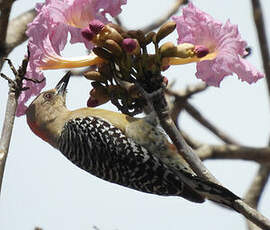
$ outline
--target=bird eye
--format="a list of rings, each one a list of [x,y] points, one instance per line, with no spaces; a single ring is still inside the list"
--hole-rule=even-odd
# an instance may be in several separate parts
[[[44,96],[45,100],[51,100],[53,96],[53,93],[45,93]]]

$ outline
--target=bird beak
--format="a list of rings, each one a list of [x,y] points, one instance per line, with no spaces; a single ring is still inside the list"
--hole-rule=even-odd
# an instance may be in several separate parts
[[[63,96],[65,94],[68,83],[71,75],[71,71],[70,71],[68,72],[64,75],[64,76],[58,83],[55,88],[57,92],[58,95],[62,95]]]

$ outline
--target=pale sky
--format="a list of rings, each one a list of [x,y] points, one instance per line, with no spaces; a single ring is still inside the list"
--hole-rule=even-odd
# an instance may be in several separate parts
[[[55,230],[59,229],[72,230],[90,230],[94,225],[103,230],[132,230],[153,229],[157,230],[202,229],[209,230],[246,229],[242,216],[236,213],[217,206],[210,202],[202,204],[195,204],[178,197],[161,197],[139,192],[103,181],[79,169],[63,157],[61,153],[44,142],[31,132],[24,116],[16,119],[5,174],[0,206],[0,230],[28,230],[38,226],[46,230]],[[223,81],[220,88],[211,88],[200,95],[193,98],[191,102],[199,108],[205,116],[241,143],[250,146],[266,146],[269,137],[270,117],[269,104],[264,80],[260,80],[255,84],[249,85],[238,80],[236,76],[231,76]],[[261,71],[263,70],[259,52],[255,29],[252,19],[250,1],[244,0],[233,1],[205,0],[193,0],[194,4],[217,19],[224,22],[228,19],[234,24],[238,24],[242,37],[247,41],[253,52],[248,60]],[[212,161],[205,162],[207,166],[220,181],[237,195],[242,196],[247,189],[258,167],[255,163],[240,161]],[[129,28],[139,28],[162,16],[170,7],[175,0],[128,0],[128,4],[123,7],[122,18],[125,26]],[[67,104],[70,109],[85,107],[91,85],[87,80],[73,78],[70,83]],[[185,66],[172,67],[165,73],[169,80],[177,79],[177,89],[187,85],[200,82],[195,76],[195,64],[190,64]],[[195,138],[208,143],[220,143],[215,137],[191,119],[185,113],[180,122],[181,127]],[[40,1],[19,0],[15,2],[11,18],[33,7],[35,3]],[[0,123],[2,127],[8,87],[6,82],[0,79]],[[260,208],[261,212],[270,218],[270,188],[268,184],[262,198]],[[46,71],[47,85],[45,89],[53,88],[63,74],[63,71]],[[26,49],[26,42],[12,52],[9,57],[16,65],[20,64]],[[269,27],[270,16],[266,14],[270,8],[270,0],[262,0],[265,16],[265,22]],[[77,49],[84,46],[74,46],[64,53],[68,55],[84,54],[85,49]],[[10,72],[6,65],[2,71],[9,76]],[[169,40],[176,42],[176,32]],[[115,109],[107,105],[102,108]]]

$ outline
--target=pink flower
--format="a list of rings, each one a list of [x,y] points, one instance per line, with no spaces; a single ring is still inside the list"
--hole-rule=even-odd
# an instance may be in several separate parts
[[[237,26],[231,24],[229,20],[223,25],[221,22],[215,20],[209,15],[197,9],[191,2],[187,7],[183,9],[183,15],[173,17],[173,19],[177,25],[177,31],[179,36],[178,43],[191,43],[199,47],[204,47],[209,50],[209,54],[202,58],[198,59],[196,77],[206,82],[208,85],[219,86],[224,77],[236,73],[241,80],[250,83],[256,82],[259,79],[264,77],[264,74],[257,71],[252,65],[242,58],[245,54],[246,43],[240,36]]]
[[[83,42],[88,49],[92,49],[92,44],[86,39],[81,35],[80,30],[88,26],[90,21],[94,19],[97,19],[105,23],[109,23],[105,16],[106,12],[112,16],[115,16],[121,12],[121,5],[126,4],[126,0],[61,0],[46,0],[45,4],[37,4],[36,10],[38,14],[32,23],[29,24],[28,35],[30,38],[32,35],[32,30],[39,30],[40,24],[45,20],[43,19],[49,20],[51,24],[47,32],[49,34],[49,38],[51,42],[54,47],[58,47],[58,52],[64,48],[67,41],[67,36],[69,32],[71,36],[71,44],[79,42]]]
[[[85,46],[90,49],[92,48],[92,44],[82,36],[81,29],[89,25],[89,22],[94,19],[107,23],[108,21],[105,16],[106,12],[114,16],[121,12],[121,5],[126,4],[126,0],[61,0],[46,0],[45,4],[36,4],[37,16],[28,26],[27,34],[29,38],[30,59],[28,64],[26,77],[31,79],[42,80],[44,76],[41,70],[50,69],[71,68],[94,65],[103,62],[102,59],[93,54],[87,55],[89,56],[66,58],[62,57],[60,53],[64,48],[67,42],[68,33],[71,33],[71,43],[84,42]],[[23,82],[23,87],[29,87],[29,89],[22,92],[19,98],[16,114],[18,116],[24,115],[27,108],[25,104],[31,96],[38,95],[43,87],[45,86],[45,80],[41,83],[36,83],[25,80]]]

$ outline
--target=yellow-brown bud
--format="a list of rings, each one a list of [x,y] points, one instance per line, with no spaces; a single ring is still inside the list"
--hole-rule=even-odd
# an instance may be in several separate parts
[[[102,46],[107,39],[109,39],[113,40],[119,44],[122,42],[123,38],[119,32],[115,29],[109,26],[105,26],[100,32],[97,36],[96,40],[98,45]]]
[[[90,97],[87,104],[88,104],[88,107],[94,107],[105,103],[109,101],[110,99],[106,87],[100,85],[98,86],[97,86],[90,91]]]
[[[176,55],[177,53],[177,47],[171,42],[167,42],[163,44],[160,48],[160,52],[162,57],[171,57]]]
[[[107,60],[111,60],[113,59],[113,55],[108,51],[101,47],[94,47],[93,50],[94,53],[101,58]]]
[[[174,31],[176,27],[176,23],[172,21],[171,21],[169,22],[168,22],[162,25],[158,32],[157,31],[156,38],[156,43],[160,43],[158,42],[167,36]]]
[[[101,75],[102,74],[96,71],[94,71],[90,70],[92,71],[87,71],[83,73],[83,74],[86,79],[96,81],[105,83],[106,81],[106,79]]]
[[[112,78],[112,72],[109,64],[102,64],[104,65],[100,65],[98,68],[98,70],[101,74],[106,80],[111,80]]]
[[[122,28],[122,27],[116,24],[112,23],[107,23],[109,24],[105,25],[113,28],[119,32],[121,34],[125,32]]]
[[[145,44],[143,45],[147,45],[153,41],[153,37],[156,36],[156,33],[152,31],[153,32],[150,32],[146,35],[145,40]]]
[[[195,50],[195,46],[193,44],[187,43],[182,43],[177,46],[177,52],[176,57],[185,58],[189,57],[193,57],[195,55],[194,48]]]
[[[160,52],[163,58],[164,57],[177,57],[184,58],[193,57],[195,54],[194,50],[195,46],[193,44],[187,43],[183,43],[176,46],[171,42],[165,42],[160,48]]]
[[[121,57],[123,53],[123,52],[121,48],[118,43],[111,39],[107,39],[109,40],[106,40],[103,46],[107,49],[114,55],[118,57]]]

